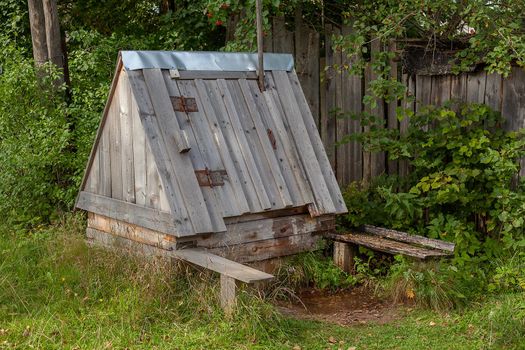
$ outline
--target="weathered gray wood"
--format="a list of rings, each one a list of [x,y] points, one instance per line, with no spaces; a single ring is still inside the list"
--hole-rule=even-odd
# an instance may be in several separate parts
[[[234,105],[233,99],[225,80],[218,79],[217,82],[220,92],[223,98],[224,104],[227,112],[227,116],[222,116],[229,119],[229,122],[240,147],[241,154],[242,154],[248,170],[246,176],[252,181],[260,206],[264,210],[271,209],[272,205],[265,189],[264,184],[259,173],[245,135],[244,131],[240,122],[240,117]]]
[[[188,135],[192,134],[192,142],[194,149],[189,155],[195,169],[224,170],[225,168],[217,149],[207,116],[204,110],[202,99],[196,99],[198,110],[197,112],[192,112],[190,117],[184,121],[185,113],[177,112],[176,114],[180,123],[188,130]],[[239,210],[233,200],[233,191],[226,181],[225,185],[216,187],[202,187],[202,191],[212,222],[215,227],[221,227],[221,232],[226,229],[224,222],[223,217],[233,215],[238,215]],[[175,83],[166,80],[170,93],[174,93],[182,96],[197,96],[198,94],[193,81],[179,81]]]
[[[197,246],[209,248],[214,248],[223,247],[252,242],[303,234],[324,232],[332,230],[335,230],[335,217],[319,217],[313,218],[308,214],[301,214],[299,215],[292,215],[283,217],[262,219],[249,221],[227,223],[227,232],[214,234],[200,237],[196,242]]]
[[[253,108],[253,103],[251,106],[252,112],[250,109],[243,94],[238,81],[226,81],[226,87],[230,93],[231,98],[236,112],[239,117],[239,121],[256,168],[259,174],[266,194],[270,202],[272,209],[282,208],[292,205],[291,200],[288,195],[286,202],[282,200],[281,192],[278,187],[284,185],[284,181],[277,182],[274,174],[278,175],[280,171],[278,167],[272,170],[270,166],[275,165],[266,158],[266,153],[272,157],[271,146],[266,130],[259,125],[261,133],[266,133],[266,137],[261,138],[258,131],[252,116]],[[268,148],[265,153],[264,148]]]
[[[322,174],[328,188],[331,198],[336,209],[336,213],[346,213],[347,209],[339,187],[333,170],[330,164],[312,114],[310,112],[307,102],[303,93],[302,92],[300,82],[294,72],[290,72],[288,75],[300,112],[316,157],[321,169]]]
[[[124,222],[120,220],[89,212],[88,215],[88,219],[87,223],[88,227],[94,229],[115,235],[140,243],[168,250],[176,249],[177,241],[175,237],[169,234],[163,233],[136,225]]]
[[[131,104],[129,113],[131,118],[132,136],[133,157],[134,177],[134,182],[135,202],[139,205],[146,205],[147,190],[146,186],[147,178],[146,143],[144,131],[138,113],[138,107],[132,93],[130,97]],[[156,165],[155,170],[156,172]]]
[[[333,54],[334,60],[335,97],[335,113],[336,143],[338,143],[349,133],[347,120],[342,114],[344,111],[344,93],[342,65],[343,65],[342,54],[341,49],[336,49]],[[339,144],[335,147],[336,161],[336,165],[335,169],[338,183],[342,185],[346,182],[348,177],[347,168],[345,164],[347,161],[349,154],[348,144]],[[336,27],[333,29],[336,36],[341,35],[341,29]]]
[[[179,76],[175,79],[183,80],[206,79],[257,79],[257,73],[254,71],[247,71],[243,72],[237,71],[189,71],[179,70]]]
[[[484,99],[486,83],[487,73],[484,71],[478,71],[480,72],[475,72],[467,74],[467,102],[476,103],[483,103]]]
[[[371,152],[367,151],[368,150],[363,149],[363,180],[369,183],[372,177],[371,156]],[[364,79],[364,94],[367,94],[370,88],[371,74],[371,69],[369,65],[365,66]],[[373,112],[369,104],[364,104],[364,112],[369,115]],[[370,126],[366,125],[362,128],[364,133],[370,132]]]
[[[402,101],[403,105],[403,108],[410,112],[415,112],[416,81],[414,75],[403,74],[403,81],[406,84],[407,88],[404,100]],[[402,178],[409,174],[409,164],[407,160],[400,160],[399,165],[399,174]],[[400,133],[401,135],[405,135],[407,133],[409,126],[409,117],[405,116],[399,123]]]
[[[362,111],[362,78],[357,75],[351,75],[347,72],[343,72],[343,106],[344,112],[348,114],[347,123],[348,134],[361,133],[362,129],[359,119],[351,118],[351,115],[359,116]],[[346,157],[344,166],[347,170],[347,177],[343,186],[353,181],[359,181],[362,179],[363,157],[361,144],[357,141],[352,141],[346,144],[348,157]],[[343,64],[347,64],[350,68],[356,61],[358,57],[344,57],[347,55],[343,53]],[[342,27],[342,35],[350,35],[352,30],[351,25],[346,25]]]
[[[335,54],[332,47],[332,37],[334,29],[330,23],[325,26],[325,44],[326,58],[325,65],[327,69],[325,69],[323,96],[324,96],[323,107],[321,111],[321,118],[320,122],[322,139],[331,165],[333,169],[336,169],[336,152],[335,148],[336,134],[336,120],[334,116],[336,109],[336,98],[335,100],[336,83],[335,78],[337,73],[333,67]]]
[[[123,199],[122,168],[121,130],[120,123],[120,115],[119,110],[120,98],[119,93],[116,93],[113,98],[112,104],[108,113],[109,140],[111,176],[111,197],[119,200]],[[122,88],[122,81],[118,81],[117,92]]]
[[[375,250],[391,254],[400,254],[422,259],[426,259],[432,257],[441,257],[450,256],[450,253],[440,250],[417,247],[409,244],[366,234],[355,233],[339,234],[332,234],[330,233],[325,235],[325,237],[342,242],[352,243],[366,247]]]
[[[493,109],[497,111],[501,111],[502,107],[503,79],[501,75],[496,73],[487,74],[485,92],[484,103]]]
[[[131,89],[127,80],[127,75],[122,73],[119,85],[118,95],[119,107],[119,112],[118,114],[121,140],[121,168],[122,172],[120,176],[122,180],[122,199],[127,202],[135,203],[135,190],[134,175],[133,152],[133,143],[132,139],[133,135],[132,123],[130,110],[131,106]]]
[[[315,216],[325,213],[332,213],[336,211],[334,203],[332,199],[313,147],[309,140],[309,135],[302,117],[301,116],[301,110],[295,97],[291,83],[286,72],[274,71],[272,74],[276,88],[285,111],[285,117],[288,121],[288,124],[294,126],[290,130],[297,148],[301,151],[300,158],[304,168],[315,198],[316,210]]]
[[[335,241],[333,248],[333,263],[347,273],[352,273],[354,270],[354,263],[355,251],[356,249],[354,245],[350,243],[342,242]]]
[[[238,142],[236,134],[230,121],[228,115],[217,81],[211,80],[202,82],[206,88],[207,94],[210,98],[210,102],[215,111],[214,115],[217,119],[217,123],[220,129],[225,141],[222,145],[227,148],[235,167],[244,197],[248,205],[250,212],[258,212],[263,210],[259,201],[254,184],[250,176],[248,167],[246,163]],[[226,161],[226,165],[231,169],[231,164]],[[240,197],[240,193],[236,191],[236,197]]]
[[[269,114],[265,118],[267,128],[271,129],[277,141],[282,147],[278,147],[276,151],[286,173],[290,168],[298,190],[290,187],[290,194],[301,197],[294,200],[295,204],[310,204],[315,200],[310,186],[308,186],[305,172],[299,159],[299,155],[296,148],[294,147],[291,135],[289,133],[289,129],[285,125],[285,121],[284,112],[279,100],[271,74],[267,74],[268,89],[263,93],[257,92],[255,97],[262,95],[265,102],[262,106],[268,107],[260,110],[265,114],[267,109]],[[253,94],[255,88],[251,86]],[[293,182],[289,182],[291,187]]]
[[[169,255],[175,258],[184,260],[191,263],[219,273],[245,283],[252,283],[271,279],[275,276],[257,270],[228,259],[215,255],[209,251],[198,248],[189,248],[169,252]]]
[[[258,81],[261,91],[265,90],[264,81],[264,74],[263,45],[263,9],[262,0],[256,0],[256,28],[258,60],[258,65],[257,69]]]
[[[227,316],[231,316],[237,304],[236,291],[237,286],[236,284],[236,280],[233,278],[223,274],[220,274],[220,300],[221,306]]]
[[[388,229],[383,228],[370,225],[363,225],[363,231],[369,234],[375,235],[380,237],[387,238],[402,242],[418,244],[426,247],[433,248],[453,253],[455,248],[455,244],[450,242],[434,239],[429,238],[416,235],[410,235],[404,232]]]
[[[282,53],[294,53],[294,40],[293,33],[286,28],[285,18],[283,16],[273,17],[273,52]]]
[[[308,251],[319,249],[319,242],[322,236],[309,234],[295,235],[279,238],[241,244],[211,249],[212,253],[234,260],[240,263],[245,263],[265,260],[278,257],[292,255]]]
[[[180,193],[171,180],[172,176],[171,163],[164,151],[165,147],[149,95],[144,78],[141,71],[128,71],[127,73],[137,104],[142,125],[146,136],[149,153],[147,155],[148,169],[155,169],[151,164],[155,164],[167,198],[171,212],[178,227],[177,231],[179,235],[193,235],[194,233],[188,214]],[[147,185],[148,195],[153,192],[150,192],[152,180],[150,174],[154,175],[157,172],[148,170],[147,179]]]
[[[384,173],[386,169],[386,158],[384,152],[372,152],[370,155],[370,168],[371,176],[375,177],[380,175]],[[376,107],[372,108],[371,112],[381,123],[386,123],[385,119],[384,102],[382,99],[376,99]],[[380,53],[382,51],[381,38],[373,38],[371,45],[371,63],[372,67],[377,61],[377,57]],[[371,81],[379,78],[372,68],[370,72]],[[384,127],[384,124],[383,125],[380,127]]]
[[[97,151],[99,154],[99,161],[100,191],[96,193],[102,195],[109,197],[111,196],[111,171],[110,156],[109,125],[105,125],[100,132],[101,134],[99,139]]]
[[[100,186],[101,188],[100,181],[101,177],[100,176],[100,158],[99,156],[100,150],[99,150],[95,153],[93,162],[88,179],[86,183],[85,188],[86,191],[91,193],[100,194]]]
[[[169,95],[160,69],[149,69],[143,71],[146,84],[150,93],[151,102],[160,128],[160,135],[162,135],[164,147],[160,149],[162,153],[168,150],[167,155],[169,157],[171,165],[170,169],[172,181],[178,184],[178,190],[182,194],[184,205],[187,209],[189,217],[195,233],[200,233],[220,231],[225,230],[224,223],[218,227],[214,227],[201,191],[194,173],[190,158],[186,155],[177,153],[175,141],[170,135],[174,132],[180,131],[173,108],[171,105]]]
[[[387,125],[388,129],[392,129],[396,130],[399,128],[397,114],[396,110],[398,105],[398,100],[388,102],[387,109]],[[394,81],[399,81],[398,73],[397,56],[389,60],[390,72],[390,79]],[[387,160],[387,171],[389,175],[398,174],[399,170],[399,162],[396,160]],[[393,39],[389,43],[388,51],[395,54],[396,52],[396,43]]]
[[[294,203],[289,192],[287,185],[276,157],[276,154],[273,149],[269,139],[268,132],[263,123],[261,113],[259,112],[257,104],[253,96],[246,80],[241,79],[237,82],[239,83],[240,91],[244,99],[249,112],[250,117],[253,122],[254,129],[258,137],[263,153],[268,164],[268,170],[272,173],[270,175],[275,182],[276,188],[283,206],[286,207],[292,206]],[[281,145],[276,145],[276,147],[281,147]]]
[[[144,207],[134,204],[82,191],[79,196],[77,207],[84,210],[140,226],[172,235],[179,236],[175,225],[174,225],[172,216],[168,213],[157,210]]]
[[[462,102],[466,101],[467,95],[467,74],[461,74],[459,75],[455,75],[451,76],[451,99],[455,102]],[[422,90],[426,88],[425,86],[418,85],[417,90]]]
[[[225,184],[232,196],[228,198],[234,198],[237,215],[241,215],[250,211],[250,208],[247,201],[240,178],[238,174],[229,149],[221,128],[219,124],[215,109],[212,104],[212,99],[206,86],[202,80],[197,79],[195,82],[195,86],[200,100],[203,106],[203,111],[207,118],[218,151],[228,175],[229,181]]]
[[[45,18],[42,0],[28,0],[28,6],[29,18],[32,42],[33,56],[36,66],[40,66],[47,62],[49,58],[46,36]]]
[[[311,28],[304,22],[300,8],[299,6],[295,17],[295,28],[294,32],[295,38],[295,69],[303,90],[310,110],[317,126],[319,122],[319,88],[320,84],[319,65],[320,46],[319,39],[319,33]]]

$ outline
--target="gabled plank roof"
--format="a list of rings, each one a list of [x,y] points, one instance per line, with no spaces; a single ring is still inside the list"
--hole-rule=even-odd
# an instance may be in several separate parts
[[[255,79],[250,79],[255,69],[255,54],[156,52],[127,52],[118,59],[123,65],[148,143],[156,163],[161,182],[166,192],[177,236],[185,236],[226,230],[223,218],[308,205],[312,216],[347,212],[345,205],[311,113],[293,68],[290,55],[265,54],[267,89],[261,93]],[[200,184],[196,173],[209,171],[220,177],[219,186],[205,186]],[[173,98],[195,98],[195,111],[175,110]],[[181,150],[180,142],[182,136],[190,149]]]

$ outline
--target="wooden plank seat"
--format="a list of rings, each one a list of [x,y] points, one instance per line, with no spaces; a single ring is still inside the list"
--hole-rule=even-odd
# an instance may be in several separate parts
[[[424,260],[431,258],[445,257],[453,255],[455,247],[453,243],[435,239],[428,238],[417,235],[411,235],[404,232],[369,225],[365,225],[355,232],[335,233],[326,233],[324,237],[334,240],[334,262],[345,271],[349,272],[353,272],[353,259],[355,255],[355,246],[363,246],[373,250],[391,254],[400,254]]]

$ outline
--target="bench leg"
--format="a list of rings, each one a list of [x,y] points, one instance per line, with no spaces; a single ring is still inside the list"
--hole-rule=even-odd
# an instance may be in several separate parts
[[[236,295],[236,281],[234,278],[221,274],[220,277],[220,299],[221,305],[226,315],[230,316],[232,314],[237,302]]]
[[[354,266],[354,259],[356,251],[356,246],[350,243],[340,242],[335,241],[334,244],[333,254],[333,258],[334,264],[340,268],[347,273],[352,273],[355,271]]]

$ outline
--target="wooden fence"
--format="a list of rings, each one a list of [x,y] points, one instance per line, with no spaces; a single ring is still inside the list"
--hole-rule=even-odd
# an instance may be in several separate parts
[[[358,143],[354,142],[336,146],[346,134],[363,132],[363,128],[358,121],[348,118],[336,118],[336,111],[343,113],[359,113],[365,111],[362,99],[369,89],[369,82],[376,78],[368,66],[362,77],[330,69],[325,72],[325,66],[351,64],[343,53],[332,50],[331,43],[333,35],[350,33],[350,27],[327,24],[322,35],[305,24],[300,16],[296,16],[293,31],[288,28],[283,17],[274,18],[272,22],[272,31],[265,38],[265,51],[270,52],[293,53],[295,60],[295,67],[314,117],[317,122],[322,139],[340,185],[344,186],[353,181],[370,178],[384,173],[405,175],[408,170],[405,163],[388,161],[383,153],[368,153],[363,151]],[[409,95],[416,97],[413,102],[403,101],[404,107],[416,112],[423,106],[431,104],[439,105],[451,99],[471,102],[484,103],[501,112],[507,122],[507,129],[514,130],[525,127],[525,70],[515,67],[506,79],[497,74],[488,74],[484,71],[476,71],[459,75],[447,74],[443,75],[407,74],[397,61],[391,61],[391,77],[405,84]],[[398,122],[396,111],[399,102],[387,103],[378,100],[377,108],[366,111],[385,119],[385,127],[405,130],[409,121]],[[375,60],[381,49],[395,50],[395,45],[385,48],[380,47],[379,41],[373,41],[371,49],[371,63]]]

